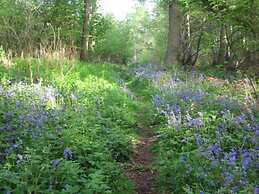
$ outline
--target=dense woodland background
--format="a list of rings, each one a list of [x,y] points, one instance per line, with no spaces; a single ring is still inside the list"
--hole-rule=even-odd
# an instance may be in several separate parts
[[[0,44],[10,56],[29,56],[39,57],[56,52],[68,58],[79,57],[83,60],[95,62],[103,61],[117,63],[137,63],[178,64],[186,67],[201,66],[223,67],[227,70],[234,71],[238,69],[258,71],[259,2],[254,0],[197,0],[193,1],[187,0],[176,1],[160,0],[154,1],[158,4],[152,14],[145,9],[145,1],[141,1],[133,13],[128,15],[125,20],[119,21],[111,16],[103,15],[98,11],[98,0],[76,0],[72,1],[66,0],[0,0],[0,13],[1,17],[0,24]]]

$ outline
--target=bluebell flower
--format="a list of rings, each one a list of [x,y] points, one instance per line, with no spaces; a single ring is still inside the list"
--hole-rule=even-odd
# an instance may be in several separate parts
[[[15,94],[15,92],[13,91],[7,91],[5,94],[6,98],[12,98]]]
[[[242,115],[238,116],[235,118],[234,117],[234,122],[237,126],[238,125],[242,124],[246,122],[246,117],[243,113]]]
[[[246,175],[240,179],[239,182],[240,185],[243,186],[247,185],[248,181]]]
[[[73,155],[72,151],[68,148],[66,148],[65,147],[64,151],[63,155],[64,153],[64,158],[68,160],[72,160],[73,156]]]
[[[183,90],[178,92],[177,91],[176,96],[185,102],[187,102],[191,100],[193,94],[191,90]]]
[[[236,151],[232,151],[231,153],[230,151],[230,156],[229,160],[232,164],[236,162],[237,160],[238,155]]]
[[[220,116],[225,117],[231,113],[229,109],[225,109],[221,111],[220,112]]]
[[[220,123],[217,128],[217,131],[221,132],[226,129],[226,125],[224,123]]]
[[[255,186],[253,190],[253,194],[259,194],[259,186]]]
[[[235,186],[231,188],[231,192],[232,194],[236,194],[238,191],[238,186]]]
[[[217,158],[218,158],[220,153],[221,153],[222,149],[221,148],[218,144],[214,144],[208,147],[208,152],[211,157],[212,155],[212,158],[210,159]]]
[[[229,186],[232,182],[233,181],[233,177],[230,173],[226,172],[224,173],[223,174],[224,180],[224,184],[225,186]]]
[[[22,104],[18,99],[16,102],[16,106],[17,108],[21,108]]]
[[[206,140],[203,138],[202,137],[200,134],[195,134],[195,141],[198,147],[200,147],[206,143]]]
[[[203,126],[203,122],[201,118],[197,118],[195,119],[190,119],[188,123],[188,127],[193,128],[199,128]]]
[[[247,151],[245,151],[242,155],[242,159],[241,164],[242,162],[242,167],[245,171],[246,170],[250,167],[252,160],[250,153]]]
[[[199,74],[199,79],[198,77],[199,81],[204,81],[206,78],[207,77],[203,74]]]
[[[57,168],[59,165],[61,161],[60,159],[54,159],[56,160],[52,160],[51,163],[51,164],[54,169],[58,169]]]
[[[256,131],[254,131],[254,134],[252,138],[252,143],[257,146],[259,145],[259,129],[256,129]]]
[[[192,97],[192,101],[197,102],[198,102],[202,101],[205,95],[205,92],[204,94],[203,90],[200,89],[194,93]]]
[[[166,102],[161,96],[157,95],[156,94],[153,98],[153,102],[155,106],[155,107],[160,108],[166,104]]]
[[[245,130],[249,131],[253,130],[253,126],[249,123],[245,126]]]
[[[259,124],[257,124],[254,128],[253,126],[253,131],[255,131],[255,134],[258,135],[259,135]]]

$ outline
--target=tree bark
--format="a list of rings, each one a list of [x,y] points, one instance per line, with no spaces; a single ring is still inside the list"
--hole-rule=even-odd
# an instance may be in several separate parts
[[[181,41],[181,12],[178,3],[177,4],[176,2],[169,5],[169,29],[168,36],[167,49],[165,57],[164,62],[166,65],[172,65],[180,64],[180,51],[181,45],[180,47]]]
[[[89,31],[88,33],[89,24],[90,8],[90,0],[84,0],[84,12],[83,25],[81,39],[81,47],[80,56],[80,60],[86,61],[88,58],[88,37]]]
[[[224,37],[225,35],[224,30],[224,26],[222,25],[220,29],[219,45],[219,47],[217,59],[217,64],[223,65],[225,61],[225,42]]]

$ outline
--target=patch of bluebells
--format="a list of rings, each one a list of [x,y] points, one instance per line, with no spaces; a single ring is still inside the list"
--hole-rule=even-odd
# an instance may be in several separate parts
[[[134,76],[140,79],[146,79],[150,81],[156,88],[163,92],[168,91],[166,90],[172,89],[179,85],[179,84],[184,83],[175,75],[173,75],[169,73],[165,70],[158,66],[153,64],[146,64],[148,65],[138,67],[135,69],[134,70]]]
[[[54,87],[48,86],[42,86],[38,84],[30,85],[23,83],[16,83],[6,86],[1,86],[0,97],[0,130],[2,135],[0,140],[4,143],[0,148],[0,163],[4,163],[8,157],[14,154],[16,155],[16,163],[21,164],[25,159],[23,151],[25,145],[27,145],[26,141],[35,141],[47,134],[53,134],[54,137],[58,138],[61,134],[61,129],[58,125],[60,119],[63,112],[63,105],[58,103],[63,101],[60,93]],[[66,152],[66,158],[71,159],[71,155],[68,149]],[[56,126],[56,130],[49,130],[49,126]]]
[[[236,193],[244,187],[249,186],[250,181],[257,181],[249,179],[249,176],[255,176],[254,174],[258,168],[258,147],[253,144],[248,142],[249,147],[245,147],[244,143],[238,147],[237,145],[230,150],[223,147],[221,140],[227,135],[226,132],[227,131],[226,126],[228,125],[220,125],[220,130],[223,132],[219,134],[222,137],[216,138],[217,142],[213,144],[209,142],[204,142],[201,135],[196,135],[196,143],[199,148],[209,162],[209,165],[213,168],[220,169],[222,172],[222,177],[224,181],[224,185],[227,189],[230,186],[234,188],[232,192]],[[247,131],[243,129],[243,136],[247,136],[252,135]],[[249,138],[245,138],[245,140],[249,141]]]
[[[183,89],[185,90],[181,90],[179,91],[173,92],[173,95],[175,95],[177,99],[181,100],[185,102],[195,102],[197,103],[202,101],[205,95],[205,93],[200,89],[196,90],[190,89]]]
[[[189,118],[188,121],[188,127],[191,128],[201,128],[204,124],[202,119],[201,118],[197,118],[193,119],[194,118]]]
[[[142,68],[138,76],[150,80],[159,90],[153,98],[153,103],[159,113],[163,115],[167,118],[169,126],[173,126],[177,129],[187,129],[186,135],[193,134],[195,145],[199,154],[199,159],[193,161],[189,153],[186,157],[190,157],[190,161],[181,159],[185,152],[178,158],[173,157],[173,160],[178,160],[181,164],[189,166],[186,173],[193,174],[198,178],[195,183],[195,178],[187,181],[194,184],[188,185],[187,191],[194,192],[194,185],[203,185],[201,192],[197,187],[197,192],[211,193],[220,191],[227,193],[237,193],[241,192],[258,193],[259,191],[258,185],[259,181],[258,177],[259,161],[259,122],[258,113],[252,103],[249,108],[247,101],[242,102],[235,99],[231,96],[218,96],[212,92],[208,93],[200,85],[200,89],[192,89],[192,84],[184,83],[174,77],[172,83],[170,79],[166,83],[160,83],[161,77],[168,75],[168,72],[160,72],[149,66],[146,70]],[[206,123],[203,117],[198,117],[192,106],[194,102],[197,108],[206,116],[207,112],[203,104],[206,104],[210,110],[214,111],[214,116],[207,118]],[[189,76],[190,82],[201,83],[205,82],[205,77],[196,73],[196,72]],[[180,135],[186,134],[182,132],[178,135],[182,137],[180,142],[184,144],[180,148],[189,147],[193,148],[191,141],[181,141],[189,138]],[[166,170],[165,175],[169,172],[175,163],[167,162],[168,166],[163,166],[162,169]],[[186,178],[183,172],[178,172],[178,168],[172,175],[176,177],[177,172],[181,176],[181,180]],[[181,182],[177,186],[181,188],[186,186],[186,182]],[[167,150],[168,144],[166,139],[161,139],[164,143]],[[245,112],[242,107],[247,107]],[[171,158],[171,156],[165,156],[165,158]],[[165,84],[169,86],[164,89]],[[184,88],[180,86],[184,84]],[[177,154],[182,150],[178,150]],[[161,150],[162,153],[167,154]]]
[[[124,81],[125,80],[118,80],[118,84],[123,92],[129,96],[127,97],[130,97],[132,99],[136,98],[135,97],[134,93],[129,89]]]
[[[182,123],[182,113],[180,108],[178,105],[172,104],[165,100],[165,99],[158,95],[155,95],[153,98],[153,103],[156,108],[158,112],[159,113],[164,115],[167,119],[169,125],[173,125],[174,126],[178,129],[179,129]]]

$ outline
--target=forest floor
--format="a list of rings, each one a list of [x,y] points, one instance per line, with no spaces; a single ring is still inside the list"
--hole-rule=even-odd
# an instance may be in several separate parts
[[[17,59],[11,68],[0,67],[0,142],[4,142],[0,146],[0,193],[57,193],[64,192],[72,194],[83,193],[119,193],[123,194],[190,193],[258,193],[258,181],[256,167],[257,157],[259,117],[258,100],[253,97],[259,87],[255,91],[247,79],[230,81],[216,77],[209,77],[199,72],[185,72],[178,70],[166,72],[150,65],[138,68],[114,65],[91,64],[68,62],[62,66],[60,62],[34,59]],[[42,78],[42,83],[33,83],[37,78]]]

